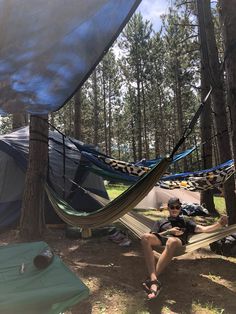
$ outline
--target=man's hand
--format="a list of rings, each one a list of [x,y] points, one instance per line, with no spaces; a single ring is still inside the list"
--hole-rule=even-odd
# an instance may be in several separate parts
[[[228,216],[224,215],[222,215],[218,221],[218,222],[222,227],[228,224]]]
[[[168,230],[169,234],[176,235],[174,236],[179,236],[183,234],[184,233],[184,229],[178,227],[174,227]]]

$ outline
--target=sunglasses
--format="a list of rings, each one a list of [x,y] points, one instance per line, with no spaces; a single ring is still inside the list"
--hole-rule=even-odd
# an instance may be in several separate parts
[[[169,208],[171,209],[175,209],[179,210],[181,207],[181,205],[170,205]]]

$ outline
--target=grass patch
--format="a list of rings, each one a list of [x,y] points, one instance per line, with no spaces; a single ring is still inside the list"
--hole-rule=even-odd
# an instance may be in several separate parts
[[[110,199],[114,199],[125,191],[128,187],[127,185],[106,185],[106,190],[108,194]]]
[[[109,184],[105,186],[110,199],[114,199],[124,192],[124,191],[128,189],[129,186],[127,185],[119,184],[115,185],[111,184]],[[214,199],[214,201],[216,209],[219,213],[220,214],[225,214],[225,207],[226,209],[225,201],[224,197],[215,196]],[[149,215],[148,211],[145,210],[145,215]],[[153,215],[153,210],[152,213],[151,215]],[[163,216],[162,214],[161,216]]]
[[[221,314],[225,313],[225,310],[217,307],[211,302],[203,304],[202,304],[199,302],[193,302],[192,307],[192,313],[201,314]]]
[[[214,200],[215,206],[217,211],[221,214],[225,214],[225,210],[226,206],[224,197],[218,197],[218,196],[216,197],[215,195]]]

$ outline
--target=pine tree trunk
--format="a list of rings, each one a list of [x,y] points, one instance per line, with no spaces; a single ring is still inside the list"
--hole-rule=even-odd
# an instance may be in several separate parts
[[[180,139],[183,133],[183,113],[182,100],[182,96],[181,79],[179,74],[180,66],[176,56],[175,71],[175,94],[176,104],[177,122],[178,120],[177,127],[177,133],[178,139]],[[185,157],[184,159],[179,161],[178,165],[179,167],[182,163],[185,171],[187,171],[187,162]],[[184,150],[186,149],[185,143],[183,143],[181,149]]]
[[[205,143],[201,146],[202,164],[202,168],[207,169],[211,168],[213,164],[212,161],[212,139],[211,141],[212,133],[212,124],[211,105],[211,101],[209,97],[206,103],[200,117],[200,125],[201,137],[202,143]],[[219,215],[215,209],[213,190],[208,190],[206,191],[202,191],[200,197],[201,195],[201,202],[208,210],[211,215],[215,216]],[[201,74],[201,80],[202,102],[210,89],[209,79],[208,81],[206,73],[206,69],[202,65]]]
[[[144,139],[145,155],[143,157],[147,158],[145,159],[150,159],[149,146],[149,144],[147,132],[147,124],[148,126],[146,111],[146,103],[145,94],[145,90],[144,85],[142,80],[141,86],[142,84],[142,92],[143,108],[143,116],[144,132]]]
[[[82,140],[82,107],[82,95],[81,88],[74,96],[74,133],[74,137],[79,140]]]
[[[112,154],[111,148],[112,144],[112,122],[113,124],[112,117],[112,109],[111,92],[112,94],[111,90],[110,81],[109,84],[109,98],[108,107],[109,105],[108,110],[108,138],[107,142],[108,140],[107,146],[108,144],[108,155],[111,156]]]
[[[236,169],[236,9],[235,11],[236,5],[236,0],[230,0],[232,1],[224,0],[219,1],[220,6],[220,10],[221,22],[223,30],[223,35],[225,47],[225,67],[227,75],[227,85],[229,102],[232,131],[233,152],[235,164]]]
[[[24,190],[20,226],[20,233],[23,238],[29,240],[35,240],[41,238],[45,226],[44,215],[44,198],[45,194],[44,185],[47,177],[48,155],[48,131],[47,116],[30,116],[29,150],[28,168],[26,174],[25,186]]]
[[[199,16],[199,21],[201,41],[202,49],[204,49],[206,56],[205,65],[208,69],[209,81],[213,88],[212,97],[213,103],[214,117],[217,133],[219,134],[217,138],[218,142],[220,161],[222,163],[233,158],[230,149],[230,143],[229,132],[224,132],[227,127],[227,119],[223,83],[223,78],[220,69],[219,59],[215,36],[210,4],[210,0],[197,0]],[[235,190],[235,183],[232,176],[224,185],[224,193],[226,204],[226,208],[230,223],[236,222],[236,213],[235,209],[236,197],[234,192]]]
[[[27,114],[21,113],[14,113],[12,116],[12,130],[14,130],[27,125],[28,123],[28,119]]]
[[[135,135],[135,131],[133,118],[131,118],[131,133],[132,131],[131,135],[132,133],[131,137],[132,135],[131,139],[132,137],[131,144],[132,146],[133,160],[135,163],[137,160],[137,155],[136,146]]]
[[[138,73],[137,84],[137,105],[136,103],[137,109],[136,121],[137,123],[137,140],[138,146],[137,144],[138,152],[138,160],[141,160],[142,158],[142,118],[141,101],[141,82]]]
[[[99,115],[98,102],[98,92],[97,79],[97,75],[96,68],[93,73],[93,84],[94,102],[94,132],[93,143],[96,147],[98,144],[98,127],[99,123],[98,119]]]
[[[107,126],[107,117],[106,100],[106,86],[104,70],[103,70],[102,75],[103,75],[103,79],[102,83],[104,85],[102,86],[103,92],[103,96],[102,94],[103,100],[103,125],[104,137],[105,149],[105,153],[108,154],[108,143]]]

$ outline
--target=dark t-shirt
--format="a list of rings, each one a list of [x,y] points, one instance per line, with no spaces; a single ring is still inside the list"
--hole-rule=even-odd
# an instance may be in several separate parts
[[[181,239],[184,244],[187,243],[188,239],[189,236],[195,233],[196,223],[193,221],[189,219],[187,219],[181,216],[177,216],[179,217],[171,217],[165,218],[155,222],[153,227],[151,231],[153,233],[158,233],[169,230],[170,229],[174,227],[184,228],[184,232],[182,235],[178,236],[177,237]]]

